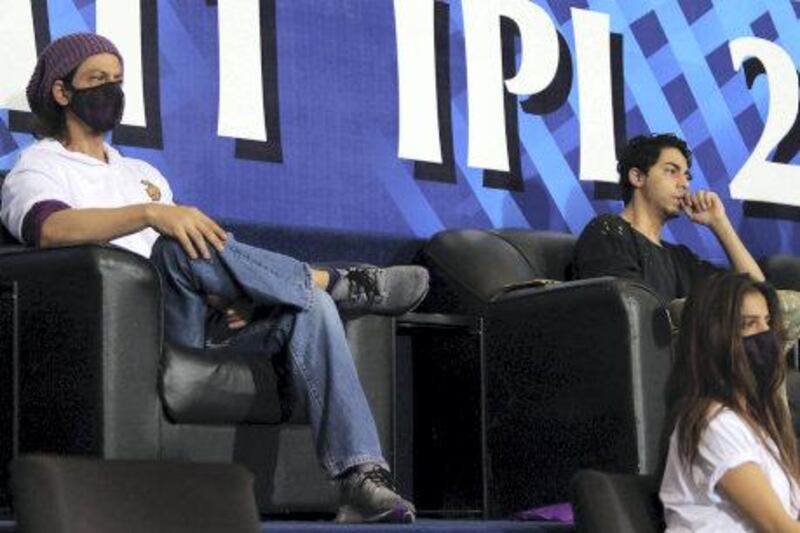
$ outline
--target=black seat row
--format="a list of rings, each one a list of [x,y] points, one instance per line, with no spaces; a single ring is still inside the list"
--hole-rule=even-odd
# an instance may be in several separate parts
[[[583,467],[647,475],[657,468],[663,405],[661,393],[671,360],[669,325],[662,301],[645,285],[616,278],[571,281],[568,268],[576,238],[570,235],[524,230],[450,230],[425,240],[311,229],[256,226],[230,221],[237,238],[307,260],[344,260],[391,264],[418,261],[432,271],[431,293],[418,312],[472,317],[481,323],[476,353],[416,342],[414,360],[437,365],[476,356],[476,379],[458,382],[471,391],[453,389],[448,401],[441,400],[447,384],[440,382],[428,405],[423,394],[414,398],[414,409],[459,409],[461,398],[476,398],[478,465],[485,516],[501,516],[539,504],[568,499],[568,480]],[[289,421],[265,362],[240,354],[218,359],[163,345],[159,278],[149,261],[115,247],[91,245],[36,250],[7,244],[0,249],[0,275],[17,283],[18,350],[16,360],[3,350],[2,369],[5,382],[16,382],[16,395],[2,408],[17,418],[2,417],[14,430],[14,446],[21,452],[50,452],[124,459],[178,459],[238,462],[255,473],[259,508],[263,512],[332,510],[337,496],[318,468],[301,406],[295,406]],[[403,361],[396,348],[396,318],[368,316],[347,323],[347,333],[388,461],[400,477],[417,477],[405,451],[415,446],[402,418],[412,390],[404,380]],[[442,447],[459,446],[460,427],[435,428]],[[779,266],[786,270],[791,260],[782,258]],[[415,433],[413,441],[429,438]]]

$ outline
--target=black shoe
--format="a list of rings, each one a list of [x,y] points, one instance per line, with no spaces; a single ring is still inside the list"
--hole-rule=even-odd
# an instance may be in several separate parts
[[[373,522],[396,523],[414,523],[416,511],[414,505],[398,494],[390,474],[387,470],[378,465],[368,465],[364,467],[355,467],[339,481],[341,500],[341,504],[335,520],[341,523],[360,523]]]
[[[350,268],[339,270],[339,278],[330,291],[332,297],[342,312],[349,315],[363,314],[400,315],[413,309],[421,303],[427,293],[429,285],[429,276],[427,270],[419,266],[396,266],[381,268],[369,265],[359,265]]]

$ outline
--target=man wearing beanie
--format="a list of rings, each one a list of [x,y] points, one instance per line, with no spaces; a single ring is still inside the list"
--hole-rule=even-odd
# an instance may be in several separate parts
[[[338,312],[394,314],[409,310],[420,302],[428,289],[427,271],[414,266],[380,269],[372,266],[319,270],[292,258],[240,243],[197,208],[174,204],[169,183],[161,173],[146,162],[124,157],[104,141],[104,135],[120,122],[124,106],[122,58],[113,43],[100,35],[80,33],[64,36],[48,46],[39,59],[26,91],[35,119],[36,142],[21,153],[20,158],[3,183],[0,217],[11,233],[28,245],[49,246],[91,242],[110,242],[151,259],[162,277],[166,336],[171,342],[196,347],[221,342],[229,346],[257,343],[261,346],[281,345],[287,352],[287,372],[295,394],[304,396],[319,462],[330,478],[338,480],[343,500],[336,520],[346,522],[413,522],[415,507],[396,493],[381,451],[372,415],[360,384]],[[210,311],[226,323],[224,338],[207,339],[206,314]],[[272,308],[269,324],[252,319],[255,309]]]

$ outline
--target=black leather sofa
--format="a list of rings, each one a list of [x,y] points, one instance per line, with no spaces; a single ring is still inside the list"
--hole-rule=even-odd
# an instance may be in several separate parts
[[[159,277],[150,262],[136,255],[111,246],[87,245],[45,249],[30,249],[6,242],[0,249],[0,276],[16,282],[17,358],[12,362],[9,350],[3,349],[2,377],[14,393],[4,395],[14,406],[9,416],[9,402],[5,402],[2,420],[17,452],[47,452],[97,456],[112,459],[181,459],[240,463],[256,474],[256,496],[262,513],[334,511],[337,493],[318,467],[302,405],[281,405],[270,363],[251,354],[229,353],[210,358],[208,354],[164,345]],[[310,261],[365,261],[377,264],[409,263],[422,243],[411,239],[311,229],[257,226],[230,220],[225,225],[238,239]],[[374,414],[386,458],[396,470],[402,470],[396,459],[396,395],[401,394],[395,382],[394,322],[391,317],[365,316],[346,323],[347,335],[364,388]]]
[[[570,266],[576,237],[564,234],[516,229],[492,230],[447,230],[432,237],[421,252],[421,261],[431,272],[431,290],[420,311],[476,316],[483,324],[478,356],[461,345],[446,357],[432,357],[429,371],[443,374],[435,394],[444,413],[433,421],[435,435],[429,444],[438,459],[430,462],[442,474],[431,473],[431,479],[446,477],[444,473],[461,471],[451,461],[468,461],[451,453],[477,438],[484,465],[480,488],[484,516],[502,516],[535,506],[569,499],[569,479],[582,467],[620,472],[651,473],[657,470],[664,408],[662,392],[671,362],[671,334],[664,303],[649,287],[636,282],[610,277],[570,282]],[[441,485],[441,502],[464,503],[459,487]],[[452,424],[453,417],[466,410],[471,412]],[[481,420],[476,436],[470,420]],[[465,397],[475,399],[471,407],[462,405]],[[469,367],[480,377],[464,377]]]

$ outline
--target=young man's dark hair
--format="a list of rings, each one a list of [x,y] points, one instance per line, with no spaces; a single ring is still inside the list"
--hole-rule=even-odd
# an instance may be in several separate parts
[[[625,206],[629,203],[633,196],[633,189],[628,176],[630,170],[636,168],[646,174],[657,161],[660,156],[662,149],[670,147],[679,150],[686,159],[689,168],[692,163],[692,153],[685,141],[670,133],[663,134],[640,135],[631,139],[623,150],[619,157],[617,168],[620,178],[620,187]]]

